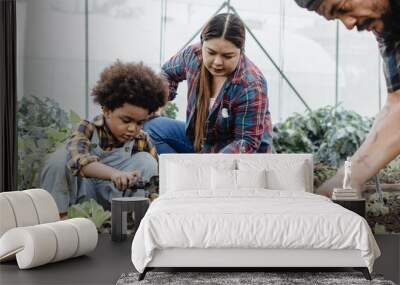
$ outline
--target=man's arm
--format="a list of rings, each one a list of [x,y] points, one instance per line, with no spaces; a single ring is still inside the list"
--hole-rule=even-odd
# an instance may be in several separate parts
[[[363,191],[364,185],[369,179],[375,175],[387,164],[400,154],[400,89],[395,92],[389,93],[384,107],[378,114],[371,129],[364,142],[352,157],[351,182],[352,188]],[[317,193],[327,195],[336,187],[341,188],[342,186],[344,171],[342,167],[333,178],[330,179],[316,190]]]

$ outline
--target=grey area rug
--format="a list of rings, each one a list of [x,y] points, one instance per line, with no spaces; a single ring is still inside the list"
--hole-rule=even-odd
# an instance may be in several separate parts
[[[122,274],[116,285],[137,285],[155,284],[160,285],[169,284],[173,285],[200,284],[244,285],[249,284],[286,285],[308,284],[341,285],[356,285],[360,284],[377,285],[396,285],[391,281],[385,280],[380,276],[372,275],[373,281],[366,280],[362,274],[358,272],[269,272],[148,272],[144,280],[138,281],[139,273],[134,273]]]

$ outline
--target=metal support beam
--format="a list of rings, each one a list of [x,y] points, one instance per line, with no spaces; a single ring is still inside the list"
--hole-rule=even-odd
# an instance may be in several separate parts
[[[251,30],[246,24],[242,19],[246,29],[253,38],[261,50],[267,57],[289,86],[295,94],[307,109],[307,110],[311,112],[312,111],[308,104],[305,101],[294,86],[286,76],[280,68],[272,58],[267,51],[260,42]],[[240,15],[239,15],[234,7],[231,7],[231,10],[241,19]]]
[[[228,11],[231,11],[239,17],[242,21],[243,22],[246,29],[251,36],[255,41],[261,50],[273,65],[275,68],[286,82],[294,93],[307,109],[307,110],[311,112],[312,111],[311,109],[304,99],[297,90],[284,73],[272,58],[251,30],[247,25],[241,18],[234,7],[230,5],[230,0],[224,2],[223,3],[219,9],[214,13],[212,17],[213,17],[219,13],[220,11],[226,7],[228,8]],[[200,34],[203,29],[205,25],[203,25],[185,44],[180,50],[181,51],[187,46]]]

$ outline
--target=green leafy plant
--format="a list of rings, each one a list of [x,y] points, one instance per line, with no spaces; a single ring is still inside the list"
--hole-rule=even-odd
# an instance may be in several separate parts
[[[103,207],[94,200],[90,199],[91,200],[78,204],[72,205],[68,210],[68,218],[79,218],[77,217],[87,218],[91,220],[99,231],[105,226],[111,224],[111,211],[105,211]]]
[[[355,112],[346,110],[340,107],[325,106],[319,109],[303,114],[296,113],[288,118],[283,122],[276,124],[273,129],[273,142],[274,150],[278,153],[312,153],[314,156],[314,187],[317,188],[325,181],[333,176],[339,167],[347,157],[353,155],[365,138],[373,122],[372,118],[364,118]]]
[[[400,183],[400,159],[396,159],[392,161],[382,169],[379,173],[379,177],[380,183],[395,184]]]
[[[53,152],[59,144],[63,143],[70,136],[72,131],[80,120],[79,116],[72,111],[68,114],[61,108],[57,102],[49,98],[42,98],[31,95],[32,96],[25,96],[18,102],[17,113],[18,147],[18,178],[17,176],[18,189],[27,189],[39,186],[37,180],[41,168],[48,154]]]
[[[277,153],[314,153],[315,164],[320,163],[337,168],[346,158],[354,153],[364,140],[372,124],[372,119],[364,118],[355,112],[346,110],[340,107],[335,107],[327,106],[311,112],[308,112],[303,115],[297,113],[285,120],[284,122],[276,124],[273,129],[273,133],[274,137],[273,142],[274,148]]]
[[[169,118],[174,119],[176,119],[177,113],[179,110],[175,103],[169,101],[166,105],[163,111],[162,115]]]
[[[323,139],[316,153],[318,160],[333,166],[337,167],[349,156],[354,154],[364,140],[371,127],[373,122],[373,118],[364,118],[355,112],[351,111],[343,110],[336,111],[333,107],[330,111],[331,115],[326,123],[328,127],[324,134]]]
[[[324,183],[324,182],[332,177],[336,174],[337,170],[337,168],[321,163],[317,163],[319,164],[314,165],[314,189],[316,189]]]
[[[370,195],[367,199],[367,220],[369,224],[375,233],[375,234],[400,233],[400,193],[393,192],[389,193],[387,192],[383,192],[383,197],[382,202],[379,198],[379,195],[376,193]]]

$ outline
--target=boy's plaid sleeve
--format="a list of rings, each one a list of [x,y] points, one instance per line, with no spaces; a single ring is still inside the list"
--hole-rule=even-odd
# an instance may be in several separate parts
[[[72,135],[67,145],[67,166],[71,171],[73,175],[78,176],[84,176],[81,170],[83,167],[92,162],[101,160],[98,156],[90,155],[91,142],[91,138],[93,134],[95,127],[93,124],[85,120],[80,123],[77,129]]]

